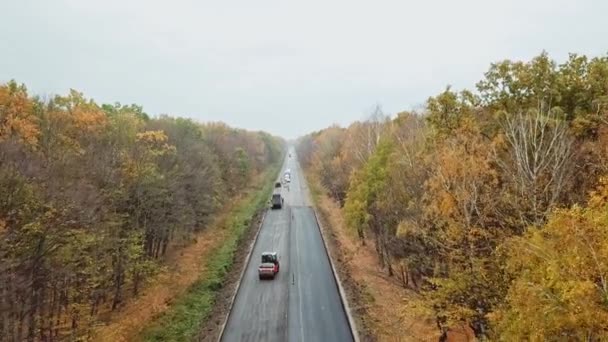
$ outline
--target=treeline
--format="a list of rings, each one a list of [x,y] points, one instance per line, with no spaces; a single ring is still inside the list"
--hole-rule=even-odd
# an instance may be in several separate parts
[[[44,101],[28,94],[25,87],[12,81],[0,86],[0,341],[55,340],[70,334],[75,335],[92,323],[99,312],[117,309],[128,296],[137,295],[145,281],[159,268],[159,261],[171,246],[187,244],[210,220],[211,216],[269,166],[280,161],[283,153],[283,141],[265,133],[234,129],[220,123],[198,124],[190,120],[165,116],[151,118],[137,105],[97,104],[76,91]]]
[[[525,340],[608,340],[608,181],[605,177],[608,173],[608,57],[591,58],[573,54],[564,64],[557,64],[544,53],[528,62],[504,61],[492,64],[475,91],[456,92],[449,88],[428,100],[424,111],[399,113],[395,118],[387,118],[378,107],[367,121],[354,123],[347,128],[331,127],[301,138],[298,147],[302,163],[342,205],[348,225],[357,231],[362,243],[373,243],[381,264],[391,276],[422,293],[442,332],[462,323],[469,325],[479,337],[508,341]]]

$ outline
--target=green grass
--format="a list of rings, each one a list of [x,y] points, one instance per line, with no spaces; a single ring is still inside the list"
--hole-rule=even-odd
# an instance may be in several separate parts
[[[312,181],[307,177],[307,181],[309,186],[310,193],[313,201],[317,206],[320,200],[320,196],[324,193],[323,192],[320,188],[320,187],[317,183]]]
[[[145,341],[187,341],[195,339],[213,307],[217,293],[222,287],[225,277],[231,268],[234,260],[234,254],[243,235],[247,230],[252,219],[258,211],[265,207],[272,190],[273,182],[279,170],[279,165],[272,167],[265,176],[263,184],[249,194],[247,198],[237,206],[226,223],[226,229],[231,230],[231,234],[215,252],[211,253],[212,257],[206,261],[207,270],[188,290],[185,294],[177,299],[168,310],[156,319],[147,327],[143,331],[141,338]]]

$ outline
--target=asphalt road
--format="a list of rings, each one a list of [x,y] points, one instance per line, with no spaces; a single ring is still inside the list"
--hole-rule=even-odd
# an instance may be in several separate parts
[[[290,168],[292,176],[290,187],[282,189],[286,205],[281,210],[268,210],[232,308],[221,341],[353,341],[329,262],[310,202],[308,190],[293,151],[292,156],[285,161],[283,169]],[[263,251],[277,251],[279,255],[280,271],[274,280],[259,280],[257,270]]]

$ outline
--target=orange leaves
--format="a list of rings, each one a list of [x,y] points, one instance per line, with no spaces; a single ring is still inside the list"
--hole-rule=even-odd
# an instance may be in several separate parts
[[[443,191],[437,191],[436,205],[435,209],[440,214],[445,217],[452,217],[457,214],[458,209],[457,204],[458,204],[453,196],[449,192]]]
[[[71,89],[70,95],[63,97],[57,96],[49,102],[44,118],[46,124],[53,132],[52,144],[56,144],[56,148],[63,148],[76,154],[84,154],[86,150],[85,146],[101,135],[109,126],[109,121],[104,111],[96,104],[91,100],[86,100],[82,94]]]
[[[83,94],[71,89],[69,95],[65,97],[57,96],[53,101],[61,113],[55,113],[58,118],[60,117],[68,122],[66,122],[71,133],[78,132],[79,134],[86,133],[100,133],[107,123],[107,119],[106,115],[97,104],[90,100],[85,99]]]
[[[498,184],[498,175],[491,163],[491,150],[488,142],[483,141],[481,136],[473,129],[460,128],[455,136],[448,139],[442,143],[432,159],[435,165],[434,172],[427,182],[429,206],[428,210],[440,218],[450,218],[466,225],[470,229],[472,225],[481,224],[484,216],[488,214],[493,201],[492,192]]]
[[[19,86],[14,82],[10,82],[9,84],[0,86],[0,141],[15,136],[25,143],[31,146],[37,145],[40,133],[40,129],[38,125],[38,120],[34,114],[32,101],[28,97],[27,92],[24,86]]]
[[[98,133],[104,128],[107,123],[107,118],[104,112],[97,108],[82,108],[78,107],[72,112],[74,129],[82,132],[91,133]]]

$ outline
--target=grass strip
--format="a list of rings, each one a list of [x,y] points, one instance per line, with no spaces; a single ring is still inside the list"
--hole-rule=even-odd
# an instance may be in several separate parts
[[[257,212],[265,207],[272,190],[274,180],[279,170],[279,165],[275,165],[267,173],[262,184],[248,195],[237,207],[226,223],[225,229],[230,230],[228,237],[216,250],[207,261],[206,270],[196,282],[187,290],[185,294],[176,299],[170,308],[152,322],[149,327],[144,329],[141,337],[145,341],[188,341],[193,339],[197,336],[202,325],[207,318],[213,307],[217,293],[222,287],[225,277],[231,268],[234,260],[234,254],[239,244],[241,238],[246,231]]]

